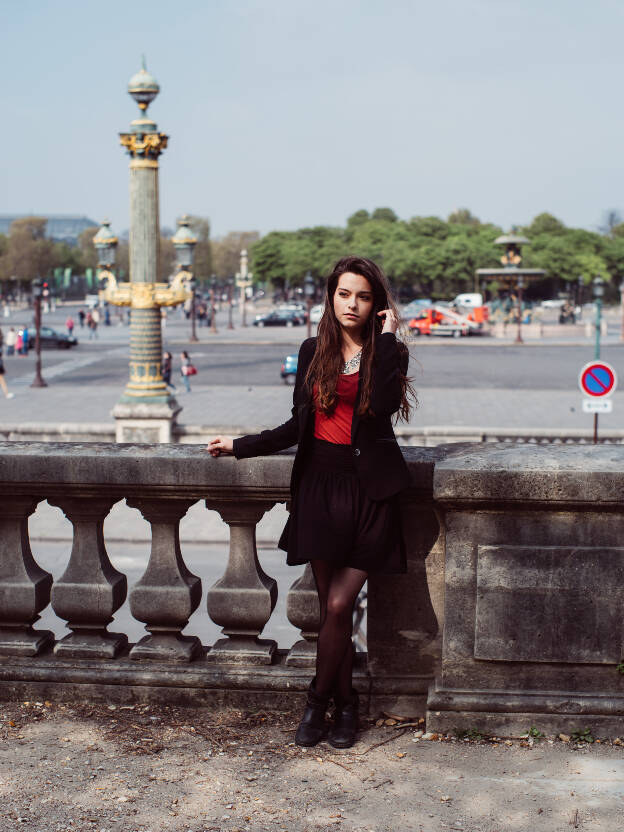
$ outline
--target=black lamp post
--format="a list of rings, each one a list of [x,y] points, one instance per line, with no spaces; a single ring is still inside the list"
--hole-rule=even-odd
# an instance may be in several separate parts
[[[210,293],[211,315],[211,324],[210,331],[215,334],[217,333],[216,320],[215,295],[217,284],[216,277],[212,275],[210,286]]]
[[[304,296],[306,301],[307,313],[307,337],[311,337],[311,311],[312,301],[316,293],[316,286],[315,281],[309,270],[304,277]]]
[[[595,344],[595,359],[600,359],[600,341],[601,329],[602,307],[602,298],[604,294],[604,281],[600,275],[597,275],[592,283],[596,309],[595,320],[596,337]]]
[[[234,280],[231,276],[227,281],[228,289],[228,329],[230,330],[234,328],[233,323],[232,308],[233,300],[233,296]]]
[[[32,292],[34,303],[36,336],[35,341],[36,362],[35,369],[35,377],[30,387],[37,388],[48,387],[47,383],[43,379],[41,373],[41,344],[40,339],[41,317],[41,303],[43,288],[43,282],[39,276],[32,281]]]
[[[518,310],[518,328],[515,343],[519,344],[523,343],[522,333],[521,329],[522,323],[522,299],[524,284],[522,276],[518,276],[516,283],[517,290]]]
[[[583,287],[584,283],[583,276],[579,275],[577,279],[577,291],[576,304],[582,311],[583,293]]]
[[[194,252],[197,241],[190,229],[190,218],[186,214],[178,220],[178,228],[172,239],[176,254],[176,265],[178,270],[189,276],[184,279],[191,293],[191,335],[189,341],[193,343],[198,342],[195,325],[196,313],[196,291],[197,283],[192,273],[192,269],[194,257]]]
[[[197,343],[199,340],[196,333],[196,294],[197,282],[194,276],[188,280],[187,285],[191,292],[191,335],[189,339],[190,343]]]

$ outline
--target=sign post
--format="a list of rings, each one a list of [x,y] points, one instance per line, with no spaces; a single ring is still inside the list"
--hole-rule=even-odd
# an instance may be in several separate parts
[[[594,434],[593,441],[595,445],[598,440],[598,414],[612,412],[612,402],[609,397],[613,394],[617,385],[617,375],[613,367],[605,362],[596,360],[586,364],[579,373],[579,386],[581,391],[587,397],[583,401],[583,412],[590,412],[594,414]]]

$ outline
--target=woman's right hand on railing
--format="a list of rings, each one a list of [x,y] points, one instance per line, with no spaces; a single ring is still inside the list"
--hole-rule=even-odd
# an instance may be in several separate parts
[[[218,457],[221,455],[233,455],[233,437],[229,436],[220,436],[215,437],[210,440],[206,448],[213,457]]]

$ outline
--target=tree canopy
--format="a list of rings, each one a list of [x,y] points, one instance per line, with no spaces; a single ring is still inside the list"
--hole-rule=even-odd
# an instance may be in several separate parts
[[[370,212],[365,209],[358,210],[349,217],[344,228],[320,226],[288,232],[273,231],[258,240],[251,248],[253,273],[256,281],[268,282],[277,287],[300,287],[308,269],[316,279],[325,276],[341,256],[354,253],[374,260],[382,266],[395,288],[407,296],[451,297],[460,292],[473,289],[476,268],[499,267],[502,250],[493,242],[504,230],[490,223],[483,223],[466,208],[458,208],[446,220],[433,216],[416,216],[406,220],[399,219],[391,208],[381,207]],[[624,275],[624,224],[615,222],[617,215],[612,211],[609,223],[601,233],[567,227],[552,214],[542,213],[517,231],[529,238],[530,244],[523,248],[524,266],[547,270],[547,279],[531,286],[530,293],[546,296],[581,278],[587,284],[599,273],[606,280],[611,298],[616,296],[616,285]]]

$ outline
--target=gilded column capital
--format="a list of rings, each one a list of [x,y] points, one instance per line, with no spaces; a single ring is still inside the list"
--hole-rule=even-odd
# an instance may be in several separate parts
[[[120,142],[123,147],[127,148],[128,153],[133,159],[148,160],[156,160],[160,154],[167,146],[168,136],[162,133],[151,132],[145,133],[133,133],[120,133]]]

